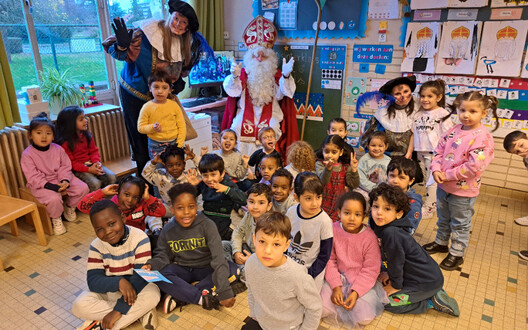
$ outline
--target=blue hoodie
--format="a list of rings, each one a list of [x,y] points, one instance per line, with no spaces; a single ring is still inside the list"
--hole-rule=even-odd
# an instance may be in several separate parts
[[[382,259],[386,265],[389,278],[393,287],[399,290],[403,289],[415,291],[428,291],[443,286],[444,279],[441,271],[438,265],[429,255],[415,240],[409,233],[408,230],[411,225],[407,218],[400,218],[382,227],[377,226],[371,218],[369,224],[381,241]]]
[[[409,198],[410,206],[410,211],[403,217],[409,221],[411,228],[409,228],[411,235],[413,235],[417,229],[422,217],[422,209],[423,203],[421,195],[418,194],[412,189],[410,187],[406,193]]]

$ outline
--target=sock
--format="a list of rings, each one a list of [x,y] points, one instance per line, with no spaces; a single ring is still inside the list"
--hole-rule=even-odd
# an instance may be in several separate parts
[[[202,305],[202,298],[201,296],[198,302],[198,305]]]

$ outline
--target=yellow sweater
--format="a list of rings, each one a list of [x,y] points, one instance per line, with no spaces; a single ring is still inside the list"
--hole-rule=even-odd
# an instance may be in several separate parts
[[[182,112],[182,110],[177,103],[171,100],[167,100],[165,104],[160,104],[149,101],[143,105],[138,118],[138,131],[143,134],[147,134],[148,137],[154,141],[163,142],[171,141],[175,139],[178,146],[183,147],[186,135],[186,127],[184,118]],[[156,122],[160,124],[161,128],[161,132],[155,131],[153,127]]]

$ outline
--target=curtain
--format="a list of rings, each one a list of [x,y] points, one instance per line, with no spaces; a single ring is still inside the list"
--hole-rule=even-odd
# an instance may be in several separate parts
[[[9,65],[6,51],[1,34],[0,32],[0,130],[7,126],[11,126],[16,122],[20,122],[20,118],[16,96],[15,88],[13,82],[12,76]]]
[[[213,50],[224,50],[224,38],[223,34],[224,30],[224,4],[223,0],[188,0],[187,2],[195,9],[200,25],[199,31],[202,33]]]

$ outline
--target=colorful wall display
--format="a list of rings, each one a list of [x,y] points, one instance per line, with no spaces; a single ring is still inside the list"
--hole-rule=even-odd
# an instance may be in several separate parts
[[[474,74],[477,60],[480,35],[483,23],[474,21],[450,21],[443,23],[443,30],[435,73],[450,74]]]
[[[435,58],[437,55],[440,38],[440,23],[435,22],[421,23],[411,22],[413,23],[408,23],[406,37],[404,45],[404,52],[401,67],[401,72],[411,72],[434,73],[434,68]]]

